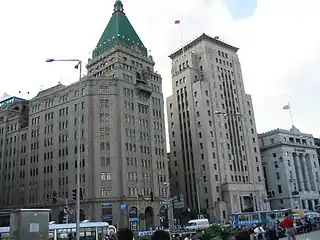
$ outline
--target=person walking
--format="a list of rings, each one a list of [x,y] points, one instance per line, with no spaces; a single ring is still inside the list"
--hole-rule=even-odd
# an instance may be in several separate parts
[[[239,232],[238,232],[235,237],[235,240],[251,240],[249,231],[243,230]]]
[[[117,233],[117,239],[120,240],[134,240],[133,232],[130,229],[126,228],[121,228]]]
[[[285,228],[287,233],[287,240],[296,240],[294,225],[294,223],[293,219],[289,217],[289,213],[285,213],[285,219],[282,221],[281,226]]]
[[[151,240],[170,240],[170,234],[167,232],[162,230],[158,230],[154,232],[151,237]]]
[[[279,238],[278,229],[278,225],[274,214],[271,214],[271,218],[268,222],[267,225],[268,231],[267,233],[269,240],[278,240]]]
[[[260,240],[265,240],[265,233],[266,233],[264,229],[261,224],[258,224],[256,228],[254,229],[254,233],[257,239]]]

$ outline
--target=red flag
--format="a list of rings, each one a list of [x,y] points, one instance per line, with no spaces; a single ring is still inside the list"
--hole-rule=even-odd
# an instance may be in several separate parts
[[[283,110],[289,110],[290,108],[289,104],[288,104],[284,106],[283,105]]]
[[[180,20],[175,20],[175,24],[180,24]]]

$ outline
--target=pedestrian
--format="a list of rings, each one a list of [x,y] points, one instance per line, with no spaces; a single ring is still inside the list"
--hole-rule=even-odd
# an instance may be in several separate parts
[[[271,218],[268,222],[267,225],[268,231],[267,233],[269,240],[277,240],[279,239],[278,230],[278,225],[276,221],[275,216],[274,214],[271,214]]]
[[[158,230],[154,232],[151,237],[151,240],[170,240],[170,234],[167,232],[162,230]]]
[[[191,240],[191,235],[192,237],[191,233],[188,237],[188,235],[183,239],[186,240]]]
[[[266,233],[262,226],[261,225],[260,223],[254,230],[255,235],[258,240],[265,240],[265,233]]]
[[[294,225],[294,223],[293,219],[289,217],[289,213],[285,213],[285,219],[282,221],[281,226],[285,228],[286,230],[287,236],[287,240],[296,240]]]
[[[252,239],[250,237],[250,233],[248,231],[244,230],[243,230],[239,232],[238,232],[235,237],[235,240],[248,240]]]
[[[133,234],[133,233],[130,229],[126,228],[121,228],[117,233],[117,239],[120,240],[132,240],[134,239]]]

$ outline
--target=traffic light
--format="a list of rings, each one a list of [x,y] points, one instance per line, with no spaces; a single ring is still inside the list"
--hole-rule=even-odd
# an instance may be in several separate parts
[[[154,202],[154,196],[152,190],[150,193],[150,201],[153,202]]]
[[[72,192],[73,198],[73,200],[77,200],[77,188],[76,188],[72,190],[73,194]],[[84,200],[84,188],[80,188],[80,200]]]
[[[57,193],[58,192],[54,191],[52,193],[52,203],[55,204],[57,203]]]
[[[84,200],[84,188],[80,188],[80,200]]]
[[[73,200],[77,200],[77,189],[76,188],[72,190],[72,192]]]

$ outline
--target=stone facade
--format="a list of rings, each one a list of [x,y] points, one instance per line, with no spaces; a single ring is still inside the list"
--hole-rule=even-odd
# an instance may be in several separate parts
[[[170,56],[172,60],[172,95],[167,98],[167,104],[170,145],[170,157],[171,187],[172,194],[178,196],[182,195],[184,200],[184,207],[205,213],[209,216],[211,221],[218,219],[226,219],[234,212],[239,212],[255,206],[255,210],[266,210],[270,207],[263,201],[266,196],[255,123],[251,97],[245,93],[241,70],[236,48],[204,34]],[[254,195],[256,200],[254,204],[252,200]]]
[[[313,136],[309,134],[301,133],[295,126],[290,131],[281,129],[278,129],[261,134],[259,134],[260,149],[262,158],[264,172],[266,177],[266,184],[272,209],[282,209],[286,208],[297,209],[310,209],[315,210],[315,206],[319,205],[320,197],[319,193],[320,187],[319,163],[317,157],[317,151],[319,147],[315,145]]]
[[[20,181],[12,183],[1,174],[1,185],[11,189],[0,196],[0,204],[2,208],[33,207],[49,207],[53,210],[52,219],[57,221],[67,199],[70,206],[74,206],[72,191],[76,186],[76,164],[79,153],[81,161],[81,187],[84,187],[84,199],[81,204],[81,208],[85,213],[86,218],[95,221],[108,221],[113,224],[127,225],[129,218],[141,217],[141,228],[159,225],[160,202],[169,197],[168,180],[168,164],[166,150],[163,97],[161,76],[154,69],[154,62],[151,56],[139,52],[139,47],[129,47],[119,44],[115,44],[105,51],[100,50],[87,64],[88,74],[78,82],[67,86],[61,84],[41,92],[26,104],[31,110],[27,113],[28,127],[12,133],[4,132],[2,149],[12,148],[4,141],[13,138],[13,133],[20,137],[16,143],[27,147],[25,152],[18,152],[14,173],[19,180],[19,169],[23,168],[24,172]],[[115,8],[115,12],[112,17],[125,17],[122,9]],[[58,194],[59,200],[57,204],[52,204],[52,194],[55,190]],[[11,161],[6,155],[2,155],[1,164]],[[13,120],[8,119],[3,126],[9,126]],[[20,165],[20,159],[24,159],[24,165]],[[23,134],[27,134],[26,139],[22,139]],[[11,187],[15,184],[14,193]],[[118,36],[116,28],[114,34]]]

